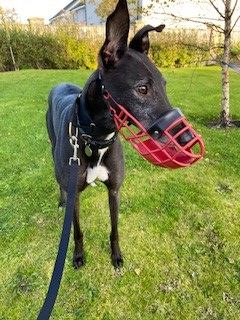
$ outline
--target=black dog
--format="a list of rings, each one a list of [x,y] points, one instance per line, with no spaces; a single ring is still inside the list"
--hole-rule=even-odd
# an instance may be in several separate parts
[[[119,0],[115,11],[108,17],[106,25],[106,39],[99,53],[99,67],[88,80],[83,90],[73,84],[61,84],[52,90],[49,97],[49,109],[47,113],[47,126],[52,148],[56,177],[59,184],[61,193],[59,205],[64,206],[66,199],[66,193],[68,181],[69,167],[68,162],[73,153],[69,140],[68,128],[71,121],[80,130],[78,156],[80,160],[78,184],[78,195],[76,199],[74,215],[74,232],[75,246],[73,262],[75,268],[79,268],[84,264],[83,243],[83,235],[79,223],[79,195],[89,184],[93,184],[96,179],[102,181],[108,188],[111,223],[111,233],[110,237],[112,257],[112,262],[115,267],[121,267],[123,261],[119,245],[118,226],[119,192],[124,176],[124,162],[122,148],[116,132],[116,127],[108,106],[104,98],[103,92],[104,88],[108,91],[117,102],[125,106],[127,110],[135,116],[146,128],[164,113],[172,109],[167,97],[165,87],[166,83],[160,72],[147,57],[149,46],[148,32],[154,30],[158,32],[162,31],[164,24],[158,27],[146,26],[138,32],[127,47],[129,27],[129,15],[126,0]]]

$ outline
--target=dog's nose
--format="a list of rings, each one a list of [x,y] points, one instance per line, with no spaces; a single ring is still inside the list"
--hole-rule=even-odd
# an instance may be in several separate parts
[[[194,138],[193,134],[188,130],[186,131],[177,138],[178,143],[182,146],[184,146]]]

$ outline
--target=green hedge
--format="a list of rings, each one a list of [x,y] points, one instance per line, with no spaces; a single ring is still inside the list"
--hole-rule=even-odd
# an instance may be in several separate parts
[[[19,29],[12,29],[10,32],[10,42],[15,56],[16,64],[19,69],[72,69],[81,68],[94,69],[96,66],[96,60],[98,49],[97,45],[93,45],[90,41],[86,39],[78,40],[74,37],[68,36],[64,33],[56,34],[48,33],[38,34],[35,32],[27,31]],[[8,71],[13,69],[13,62],[12,64],[9,48],[9,42],[5,31],[0,28],[0,71]]]
[[[234,62],[239,62],[240,58],[240,43],[238,43],[234,45],[231,49],[231,57]]]
[[[193,66],[197,65],[204,64],[210,59],[210,56],[208,48],[208,43],[209,39],[205,37],[199,38],[199,33],[195,30],[189,31],[182,29],[175,31],[163,31],[160,35],[155,33],[155,36],[152,37],[151,50],[152,59],[158,67],[176,67]]]
[[[45,69],[76,69],[80,68],[95,69],[97,65],[97,57],[100,46],[103,40],[98,38],[93,41],[89,39],[82,39],[78,40],[76,33],[59,28],[54,32],[39,32],[28,30],[23,30],[20,28],[12,28],[9,32],[11,45],[16,59],[16,64],[19,69],[25,69],[29,68],[34,69],[38,68]],[[155,64],[159,67],[181,67],[195,65],[204,64],[211,58],[209,53],[206,39],[200,44],[195,32],[186,34],[184,31],[180,32],[166,32],[158,36],[152,37],[150,54]],[[0,28],[0,71],[8,71],[13,69],[9,48],[9,41],[4,30]],[[240,51],[240,43],[231,50],[233,59],[239,59]]]
[[[29,31],[25,31],[14,29],[10,31],[10,40],[11,44],[14,54],[16,62],[17,67],[21,69],[34,68],[63,68],[65,64],[64,51],[64,47],[56,40],[52,36],[47,34],[43,35],[39,35],[32,33]],[[9,43],[7,39],[6,33],[2,30],[0,30],[0,57],[2,57],[0,67],[2,71],[7,71],[12,69],[13,65],[11,59],[9,48]]]
[[[203,50],[192,47],[189,47],[177,44],[172,44],[171,46],[161,45],[163,44],[154,43],[151,47],[151,52],[152,58],[155,63],[158,67],[182,67],[194,65],[200,65],[205,63],[209,59],[209,55],[208,51]]]

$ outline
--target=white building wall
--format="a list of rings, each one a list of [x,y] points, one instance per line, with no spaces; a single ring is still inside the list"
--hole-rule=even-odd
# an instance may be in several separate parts
[[[76,23],[85,24],[85,19],[86,21],[85,14],[85,8],[83,5],[83,7],[79,9],[74,12],[74,20]]]
[[[86,5],[87,11],[86,10],[87,18],[87,24],[90,25],[97,25],[102,23],[101,18],[97,16],[95,12],[96,6],[96,5],[91,3],[87,3],[87,7]]]

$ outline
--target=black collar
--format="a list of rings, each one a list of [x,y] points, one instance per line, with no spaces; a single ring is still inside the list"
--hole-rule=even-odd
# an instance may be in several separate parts
[[[117,137],[117,131],[114,132],[114,136],[108,140],[103,139],[97,139],[94,137],[95,133],[96,125],[92,120],[87,110],[85,100],[83,95],[79,94],[76,98],[73,108],[72,124],[79,129],[79,136],[83,142],[87,145],[92,149],[102,149],[108,147],[113,144]]]

